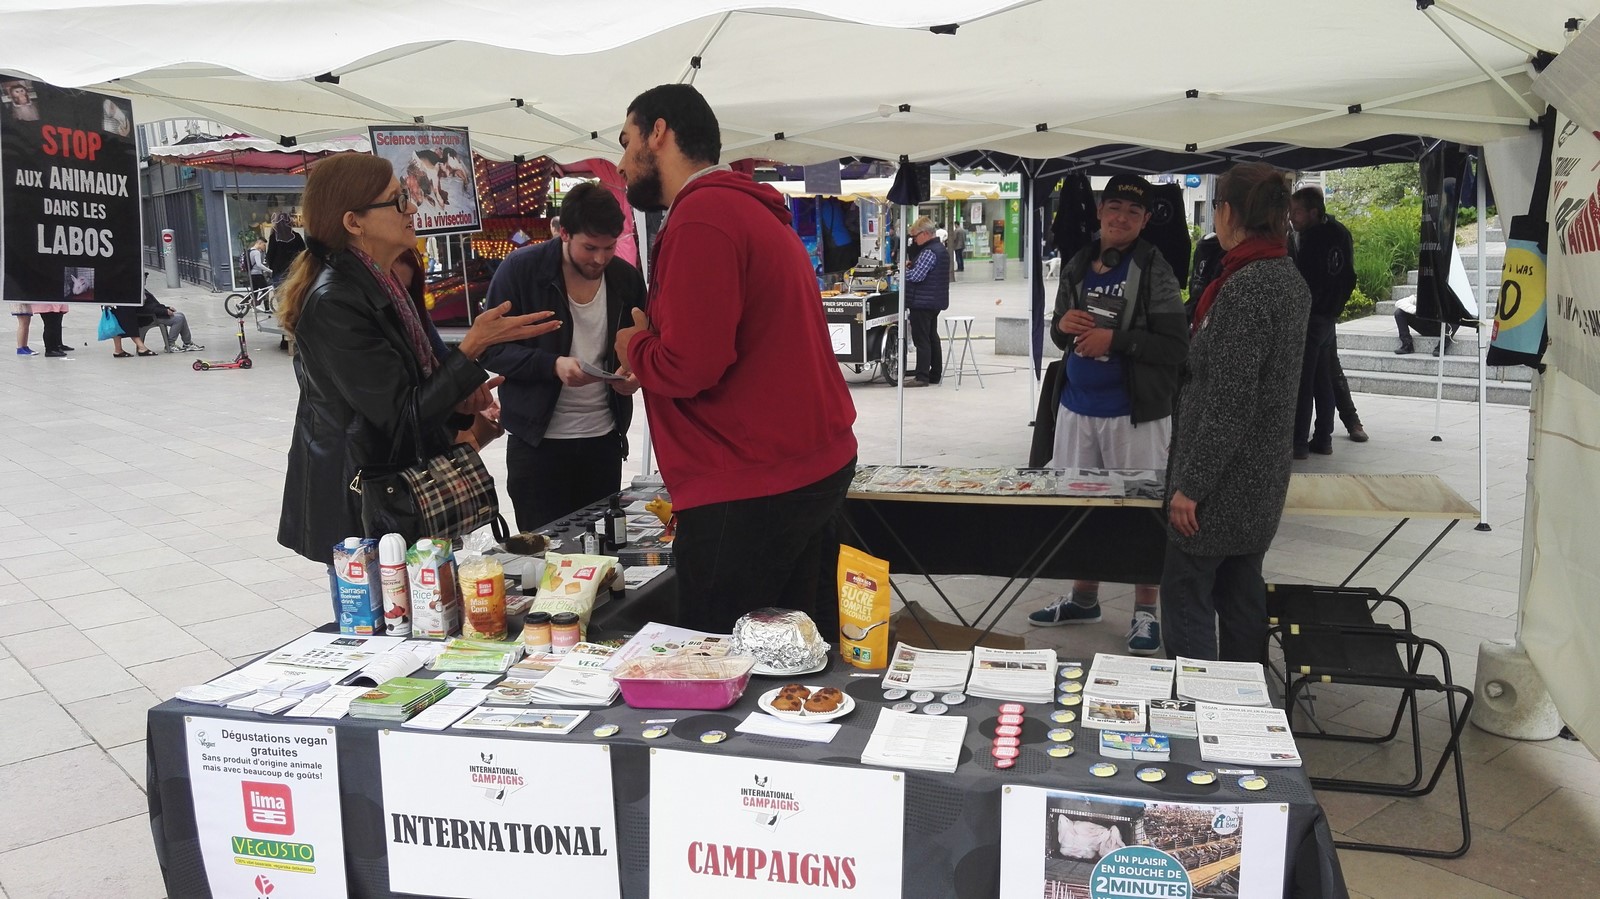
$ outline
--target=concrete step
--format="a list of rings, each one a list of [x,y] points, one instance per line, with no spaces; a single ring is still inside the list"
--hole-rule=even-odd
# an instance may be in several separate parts
[[[1346,376],[1352,392],[1415,397],[1433,397],[1436,393],[1436,378],[1414,374],[1358,372],[1346,370]],[[1515,381],[1489,381],[1486,387],[1486,397],[1489,403],[1528,406],[1531,393],[1531,383]],[[1443,399],[1475,403],[1478,397],[1477,379],[1454,378],[1448,377],[1444,380]]]
[[[1391,317],[1386,320],[1380,316],[1373,316],[1338,326],[1337,341],[1342,360],[1345,350],[1393,355],[1393,351],[1399,344],[1398,334]],[[1469,329],[1463,329],[1452,343],[1446,355],[1471,360],[1476,358],[1475,333]],[[1439,338],[1413,335],[1413,343],[1420,354],[1427,355],[1432,353]]]
[[[1501,281],[1503,262],[1503,257],[1489,257],[1486,273],[1486,282],[1491,286],[1497,286]],[[1477,282],[1476,260],[1464,260],[1468,282],[1475,286]],[[1417,270],[1409,270],[1404,283],[1408,285],[1416,285],[1418,274]]]
[[[1438,371],[1438,358],[1430,354],[1433,347],[1417,344],[1418,352],[1407,355],[1393,354],[1393,341],[1388,351],[1346,349],[1341,342],[1339,356],[1342,368],[1347,375],[1396,373],[1435,377]],[[1446,355],[1444,370],[1446,378],[1457,378],[1476,381],[1478,362],[1476,357],[1452,353]],[[1486,377],[1491,384],[1498,382],[1529,382],[1533,371],[1525,366],[1496,366],[1487,368]]]
[[[1396,304],[1396,299],[1378,301],[1375,305],[1373,315],[1392,317]],[[1487,316],[1492,316],[1497,306],[1499,288],[1489,288]]]

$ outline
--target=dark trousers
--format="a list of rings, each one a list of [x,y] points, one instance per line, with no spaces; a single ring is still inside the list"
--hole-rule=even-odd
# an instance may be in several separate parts
[[[1339,359],[1335,340],[1330,352],[1331,362],[1331,372],[1335,403],[1341,422],[1348,431],[1363,426],[1353,400],[1346,377]]]
[[[931,383],[938,383],[942,376],[941,340],[938,329],[938,310],[910,309],[909,313],[911,338],[916,351],[916,363],[914,375]]]
[[[1411,330],[1422,336],[1437,337],[1441,334],[1441,322],[1425,319],[1397,308],[1394,314],[1401,345],[1408,348],[1412,346]],[[1453,337],[1456,329],[1452,328],[1449,335]]]
[[[955,272],[964,272],[964,261],[966,250],[962,249],[954,252],[953,255],[955,263]]]
[[[1262,575],[1263,553],[1233,556],[1197,556],[1188,554],[1169,542],[1166,549],[1160,596],[1164,647],[1170,658],[1181,656],[1196,659],[1257,662],[1263,658],[1267,628],[1265,586]]]
[[[769,606],[802,611],[811,617],[824,640],[837,642],[839,623],[836,581],[838,553],[838,518],[855,469],[855,461],[815,483],[777,495],[700,506],[678,512],[673,561],[678,582],[680,625],[713,633],[728,633],[739,617],[757,608]]]
[[[513,505],[517,528],[521,531],[532,531],[617,492],[621,483],[622,448],[619,436],[614,432],[597,437],[568,439],[544,439],[536,446],[509,434],[507,448],[507,491]]]
[[[65,347],[62,336],[62,321],[65,313],[55,312],[38,313],[42,321],[43,340],[46,351],[59,350]]]
[[[1335,402],[1331,360],[1334,346],[1334,319],[1322,316],[1312,316],[1309,321],[1295,425],[1295,447],[1303,447],[1312,442],[1322,443],[1331,439]],[[1313,407],[1315,407],[1315,420],[1313,429]]]

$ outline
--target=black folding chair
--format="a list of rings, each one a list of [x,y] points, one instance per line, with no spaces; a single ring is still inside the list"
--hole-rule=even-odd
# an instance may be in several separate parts
[[[1371,588],[1330,587],[1268,584],[1269,643],[1279,643],[1285,660],[1282,673],[1289,725],[1294,726],[1296,702],[1311,683],[1343,684],[1397,690],[1400,695],[1390,729],[1383,735],[1330,732],[1312,718],[1316,730],[1294,730],[1296,737],[1379,744],[1395,740],[1403,721],[1409,717],[1414,774],[1404,783],[1320,777],[1310,777],[1313,787],[1326,790],[1414,798],[1432,793],[1449,761],[1454,763],[1462,836],[1459,848],[1439,849],[1336,840],[1338,848],[1453,859],[1467,853],[1471,840],[1460,740],[1473,700],[1472,691],[1453,682],[1448,654],[1439,643],[1413,634],[1410,610],[1402,601]],[[1418,692],[1442,693],[1447,704],[1449,736],[1436,765],[1425,777],[1417,699]],[[1429,648],[1438,654],[1442,676],[1424,673],[1420,669]],[[1373,616],[1386,610],[1398,613],[1398,625],[1383,623]]]

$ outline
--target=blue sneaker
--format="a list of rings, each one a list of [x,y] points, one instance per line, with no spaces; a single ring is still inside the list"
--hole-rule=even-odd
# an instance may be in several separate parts
[[[27,346],[17,347],[16,354],[20,356],[34,356],[39,354]]]
[[[1129,654],[1141,656],[1149,656],[1158,653],[1161,649],[1160,623],[1154,614],[1143,611],[1135,611],[1127,643]]]
[[[1102,617],[1099,605],[1088,607],[1079,606],[1072,601],[1071,596],[1067,594],[1049,606],[1030,613],[1029,621],[1032,626],[1050,626],[1092,624],[1100,621]]]

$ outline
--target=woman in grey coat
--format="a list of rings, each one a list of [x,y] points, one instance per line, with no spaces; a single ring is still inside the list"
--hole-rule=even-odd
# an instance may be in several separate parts
[[[1189,354],[1180,388],[1167,479],[1169,538],[1161,587],[1161,606],[1169,656],[1259,662],[1267,630],[1262,562],[1276,532],[1287,492],[1293,448],[1292,435],[1311,293],[1287,253],[1285,239],[1291,188],[1286,174],[1263,163],[1245,163],[1232,168],[1218,180],[1214,220],[1225,255],[1220,273],[1197,301]]]

